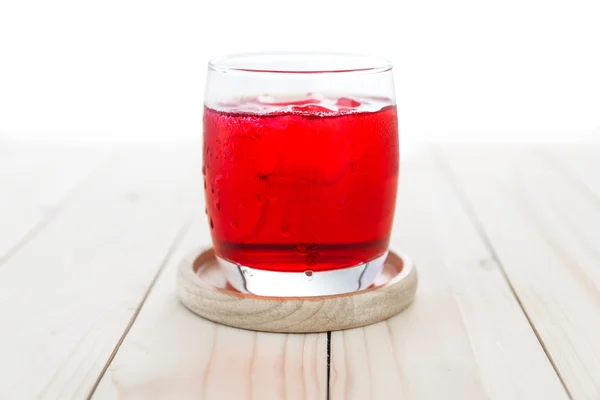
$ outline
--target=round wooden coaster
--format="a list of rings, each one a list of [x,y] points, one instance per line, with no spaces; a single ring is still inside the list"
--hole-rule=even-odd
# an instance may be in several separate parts
[[[385,262],[384,268],[381,274],[370,288],[357,292],[338,295],[315,297],[292,297],[286,298],[257,296],[238,292],[230,286],[218,265],[212,249],[193,253],[180,264],[177,282],[177,293],[183,304],[193,312],[211,321],[230,326],[257,331],[299,333],[334,331],[368,325],[385,320],[399,313],[412,303],[417,287],[417,272],[409,258],[390,252]]]

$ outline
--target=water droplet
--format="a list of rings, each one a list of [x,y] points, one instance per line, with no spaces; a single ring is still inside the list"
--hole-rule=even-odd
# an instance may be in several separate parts
[[[239,224],[237,220],[235,219],[234,218],[231,222],[231,226],[236,229],[240,228],[239,227]]]
[[[313,271],[311,270],[306,270],[304,273],[305,275],[308,279],[310,282],[313,278]]]
[[[206,166],[203,165],[202,170],[202,174],[205,175],[206,175]]]
[[[307,253],[308,249],[308,246],[305,244],[301,243],[297,243],[294,247],[295,247],[295,249],[298,253],[303,254]]]
[[[222,174],[218,174],[217,176],[216,174],[215,180],[215,184],[217,184],[217,185],[221,183],[222,183],[222,182],[224,178]]]
[[[290,235],[291,231],[291,223],[288,221],[283,221],[281,225],[281,234],[286,237]]]
[[[214,193],[215,191],[214,186],[215,185],[211,185],[211,193],[215,194]]]
[[[206,179],[204,179],[204,188],[206,191],[207,188]]]
[[[208,211],[206,206],[204,210],[204,211],[206,215],[208,215]]]
[[[317,252],[311,252],[306,258],[305,260],[308,265],[311,265],[315,264],[319,255],[319,253]]]
[[[217,211],[220,211],[221,207],[221,204],[219,200],[217,200],[215,204]]]
[[[213,220],[214,219],[210,218],[210,225],[211,229],[214,229],[214,225]]]
[[[259,193],[259,194],[256,195],[256,200],[259,205],[264,205],[266,201],[265,197],[264,195]]]

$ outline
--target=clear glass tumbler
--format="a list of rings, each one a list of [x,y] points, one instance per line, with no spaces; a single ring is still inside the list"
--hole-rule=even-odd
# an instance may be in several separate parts
[[[381,270],[387,254],[395,206],[399,166],[399,144],[392,67],[386,60],[365,56],[329,53],[259,53],[227,56],[209,62],[205,99],[203,165],[206,208],[216,256],[230,283],[240,291],[266,296],[317,296],[352,292],[369,287]]]

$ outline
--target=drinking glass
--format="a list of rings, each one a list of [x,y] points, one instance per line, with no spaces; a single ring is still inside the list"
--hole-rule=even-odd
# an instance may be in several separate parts
[[[258,295],[287,297],[332,295],[357,291],[369,287],[381,270],[387,254],[395,206],[399,168],[399,144],[392,67],[386,60],[367,56],[331,53],[254,53],[226,56],[212,60],[208,66],[203,123],[203,172],[207,214],[216,257],[230,284],[240,291]]]

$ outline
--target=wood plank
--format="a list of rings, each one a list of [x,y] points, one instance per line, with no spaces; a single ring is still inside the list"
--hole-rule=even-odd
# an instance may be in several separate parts
[[[398,203],[391,247],[404,250],[414,259],[420,278],[415,303],[401,314],[385,322],[364,328],[332,333],[331,352],[331,399],[338,399],[498,399],[564,399],[568,397],[496,262],[449,183],[427,153],[409,153],[403,159]]]
[[[47,147],[3,144],[0,153],[0,266],[22,245],[59,211],[62,203],[77,187],[107,160],[109,152],[102,149]]]
[[[327,388],[327,339],[326,334],[274,334],[251,332],[219,325],[203,319],[190,312],[177,300],[174,289],[177,266],[200,243],[210,243],[206,222],[202,220],[196,222],[172,257],[149,296],[139,316],[100,383],[93,397],[100,400],[111,399],[131,400],[136,399],[262,399],[325,399]]]
[[[596,199],[589,196],[580,183],[568,177],[554,163],[542,158],[535,152],[519,148],[473,148],[469,149],[448,149],[445,153],[459,186],[464,190],[528,315],[571,394],[574,399],[600,399],[600,269],[600,208]]]
[[[190,212],[192,204],[188,195],[191,187],[200,187],[200,173],[196,174],[195,185],[190,185],[191,172],[194,158],[191,153],[169,150],[127,152],[115,160],[81,188],[62,211],[40,232],[7,261],[0,271],[0,399],[57,399],[80,398],[87,396],[146,292]]]

